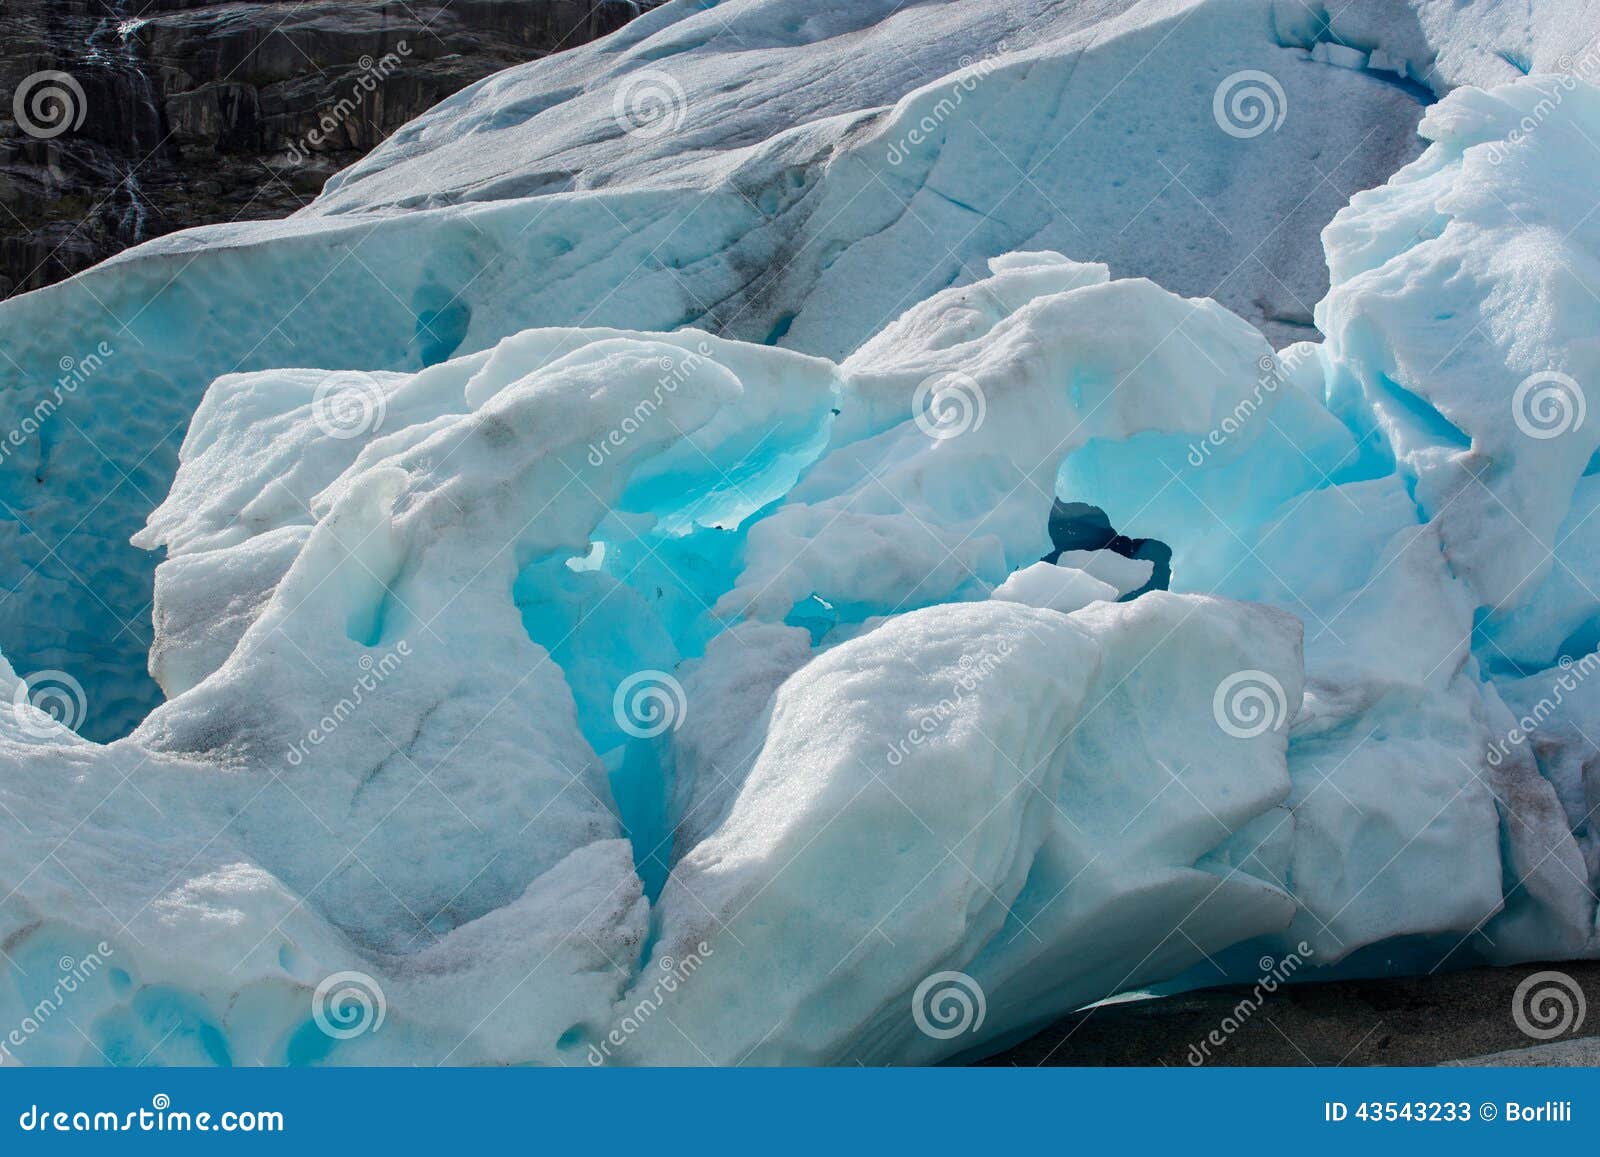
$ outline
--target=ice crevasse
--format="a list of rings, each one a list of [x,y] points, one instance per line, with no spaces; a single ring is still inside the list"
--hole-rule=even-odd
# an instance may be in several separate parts
[[[1535,79],[1451,94],[1423,118],[1428,150],[1383,187],[1358,195],[1324,232],[1332,288],[1316,310],[1325,342],[1282,351],[1224,307],[1043,250],[994,257],[987,278],[928,296],[840,362],[700,332],[544,327],[415,372],[273,370],[219,378],[192,417],[175,483],[136,541],[159,549],[151,668],[169,697],[129,737],[104,745],[76,738],[30,708],[0,715],[1,1020],[36,1010],[67,960],[104,960],[73,996],[72,1023],[47,1019],[7,1056],[29,1063],[916,1063],[990,1049],[1083,1004],[1146,985],[1254,976],[1262,956],[1296,952],[1329,969],[1593,955],[1597,847],[1589,826],[1600,602],[1592,591],[1597,429],[1582,389],[1600,374],[1600,218],[1593,215],[1600,89]],[[352,992],[383,1013],[375,1031],[342,1032]],[[1103,526],[1102,538],[1053,540],[1053,530]]]

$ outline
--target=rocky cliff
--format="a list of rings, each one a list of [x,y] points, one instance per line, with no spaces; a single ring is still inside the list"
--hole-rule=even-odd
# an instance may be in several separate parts
[[[228,2],[209,0],[0,0],[0,297],[53,283],[149,237],[204,223],[285,216],[313,198],[329,175],[357,159],[398,126],[460,88],[504,67],[596,38],[654,4],[629,0],[452,0],[448,3],[386,3],[355,0]]]

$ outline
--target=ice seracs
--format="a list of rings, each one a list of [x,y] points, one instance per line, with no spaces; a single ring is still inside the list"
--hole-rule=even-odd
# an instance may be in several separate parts
[[[1053,1012],[1181,969],[1236,940],[1285,926],[1294,907],[1288,896],[1255,876],[1199,863],[1250,821],[1274,811],[1288,790],[1281,731],[1242,742],[1215,729],[1211,714],[1214,683],[1246,661],[1267,663],[1297,698],[1298,626],[1290,618],[1235,604],[1162,594],[1122,607],[1101,603],[1075,617],[998,600],[933,607],[903,615],[814,659],[783,685],[774,698],[764,744],[724,822],[678,863],[661,897],[656,958],[681,959],[703,941],[715,951],[670,1005],[671,1021],[639,1035],[632,1063],[927,1062],[1049,1019]],[[941,970],[969,974],[986,995],[986,1021],[960,1040],[927,1035],[910,1012],[920,982]],[[1179,731],[1205,738],[1185,752]]]
[[[0,644],[23,670],[68,669],[96,704],[84,727],[97,740],[125,736],[162,697],[146,671],[154,558],[126,545],[172,483],[184,429],[210,382],[228,373],[297,367],[407,374],[535,327],[697,328],[841,360],[931,293],[984,280],[991,256],[1049,249],[1108,264],[1119,278],[1145,276],[1186,297],[1212,297],[1283,342],[1312,337],[1312,308],[1327,286],[1317,232],[1355,191],[1376,185],[1420,151],[1414,130],[1427,104],[1462,84],[1490,85],[1575,60],[1600,30],[1592,4],[1543,0],[1525,13],[1497,3],[1375,0],[1321,7],[1276,0],[1113,0],[1088,6],[1040,0],[851,3],[819,10],[813,0],[664,4],[606,39],[487,78],[401,130],[300,214],[281,222],[235,223],[158,239],[68,283],[0,304],[0,380],[12,425],[52,394],[66,358],[81,366],[103,345],[114,352],[63,396],[46,426],[0,459],[0,496],[17,517],[0,521]],[[1265,73],[1277,84],[1266,132],[1218,121],[1214,97],[1230,78]],[[1366,68],[1334,67],[1322,44],[1368,55]]]
[[[877,442],[904,480],[933,486],[941,462],[981,463],[996,483],[1024,483],[1011,412],[1095,404],[1063,394],[1060,376],[1038,371],[996,395],[989,422],[953,438],[932,435],[886,369],[868,380],[814,358],[700,335],[538,330],[407,378],[272,373],[220,380],[192,426],[178,483],[140,541],[169,550],[159,578],[162,669],[191,674],[129,740],[52,743],[9,783],[7,806],[29,833],[11,845],[7,917],[23,941],[45,943],[108,925],[125,985],[86,1029],[95,1047],[122,1056],[121,1025],[183,1021],[203,1060],[478,1060],[559,1062],[606,1038],[612,1014],[584,1001],[651,982],[642,917],[658,893],[649,957],[706,944],[698,986],[722,995],[673,1010],[713,1060],[778,1060],[939,1055],[890,1019],[925,961],[967,967],[993,952],[994,1033],[1051,1015],[1117,982],[1118,952],[1069,975],[1052,967],[1046,993],[1004,944],[1020,917],[1053,957],[1122,902],[1135,878],[1143,932],[1125,931],[1158,971],[1192,963],[1167,923],[1213,889],[1226,901],[1193,920],[1192,941],[1217,946],[1284,925],[1293,903],[1271,884],[1194,865],[1286,793],[1281,727],[1229,759],[1227,804],[1205,801],[1207,771],[1174,763],[1165,741],[1114,774],[1099,757],[1143,728],[1130,689],[1150,677],[1180,680],[1159,697],[1204,724],[1215,685],[1259,633],[1278,682],[1296,695],[1298,627],[1284,616],[1202,600],[1139,601],[1083,623],[972,588],[974,601],[904,615],[878,591],[898,549],[920,558],[916,513],[947,535],[963,525],[1044,552],[1046,502],[980,510],[946,487],[880,518],[877,554],[848,543],[832,566],[832,624],[783,625],[797,599],[739,624],[715,605],[753,586],[760,528],[783,520],[801,495],[846,506],[860,493],[854,451]],[[956,904],[890,976],[857,961],[840,981],[796,982],[791,937],[837,876],[864,871],[877,885],[857,900],[862,916],[900,890],[931,911],[970,888],[986,905]],[[1140,343],[1122,329],[1087,343],[1110,298],[1143,302],[1151,327],[1198,308],[1145,283],[1120,287],[1052,256],[1067,285],[1000,323],[1012,341],[1043,342],[1098,390],[1140,365]],[[1235,371],[1198,382],[1171,415],[1134,395],[1113,406],[1106,435],[1125,437],[1128,421],[1203,427],[1267,346],[1209,303],[1195,334]],[[85,841],[88,864],[134,833],[141,866],[90,911],[23,866],[51,840]],[[387,1035],[335,1047],[295,998],[322,975],[358,971],[386,995]],[[538,988],[538,1011],[480,1034],[471,1016],[540,942],[595,976],[568,1001]],[[782,980],[809,1012],[761,1028],[728,1011],[761,998],[766,979]],[[329,427],[329,391],[365,389],[381,427]],[[135,790],[160,822],[98,814],[93,797]],[[1171,775],[1188,781],[1180,800],[1145,808],[1142,841],[1118,829]],[[812,944],[846,958],[871,925],[833,922]],[[1203,653],[1208,673],[1158,661],[1129,683],[1150,645]],[[677,1053],[654,1031],[608,1060],[639,1063]],[[188,984],[141,948],[157,937],[174,959],[205,957]],[[462,999],[444,1014],[425,979],[445,972]],[[218,603],[238,608],[224,636],[197,627]],[[47,791],[34,778],[62,760],[84,770]],[[644,677],[660,682],[652,714],[625,692]],[[837,809],[870,788],[879,810]],[[982,355],[967,342],[946,354],[958,366]]]
[[[1215,300],[1052,250],[1065,218],[1000,217],[974,244],[1001,256],[952,264],[938,286],[906,272],[913,219],[848,218],[830,234],[805,201],[838,209],[868,148],[938,108],[927,88],[878,111],[837,110],[691,163],[680,185],[645,151],[630,185],[605,141],[588,154],[597,191],[533,197],[501,185],[494,151],[454,143],[593,101],[587,90],[509,105],[515,74],[463,95],[349,176],[320,208],[257,249],[217,244],[148,305],[130,379],[210,383],[191,419],[183,387],[99,411],[84,436],[40,442],[27,510],[55,520],[119,458],[90,459],[91,435],[117,428],[116,456],[153,429],[188,427],[170,489],[152,511],[128,498],[94,535],[147,514],[134,546],[156,553],[151,670],[169,697],[124,738],[91,743],[30,706],[32,663],[1,669],[0,807],[0,1018],[34,1010],[63,958],[104,960],[73,1011],[13,1049],[27,1063],[907,1063],[979,1052],[1077,1006],[1143,985],[1253,977],[1261,956],[1304,944],[1314,966],[1365,969],[1594,954],[1596,852],[1590,821],[1599,601],[1589,589],[1597,434],[1586,407],[1599,371],[1595,183],[1600,91],[1572,76],[1451,92],[1423,118],[1427,152],[1328,225],[1324,343],[1284,349]],[[910,207],[948,228],[987,189],[979,132],[1037,133],[1011,113],[1099,76],[1180,23],[1231,66],[1261,50],[1237,22],[1271,14],[1292,101],[1337,85],[1383,85],[1396,102],[1450,70],[1491,67],[1436,46],[1436,6],[1351,8],[1344,39],[1257,4],[1133,5],[1089,52],[1065,24],[1011,55],[920,150]],[[372,238],[411,304],[301,348],[328,368],[297,368],[270,342],[250,372],[224,373],[173,335],[202,307],[226,322],[239,301],[198,292],[243,269],[266,291],[295,291],[381,210]],[[750,3],[724,6],[767,53],[918,43],[928,12],[824,14]],[[648,61],[718,56],[710,12],[647,15],[611,46],[620,79]],[[733,280],[787,220],[818,262],[762,296]],[[392,198],[435,145],[460,187],[413,213]],[[93,276],[141,293],[189,241],[176,241]],[[972,1015],[952,1026],[921,1006],[945,983],[965,986]],[[523,284],[484,256],[526,244],[546,276]],[[347,990],[383,1016],[330,1030],[328,1000]],[[653,292],[683,277],[719,301],[689,311]],[[694,194],[717,225],[701,233],[662,213]],[[619,274],[643,234],[656,262],[641,282]],[[959,15],[1000,35],[1012,17],[973,3]],[[359,301],[355,282],[332,274],[321,303]],[[43,296],[0,309],[0,329],[32,316]],[[112,569],[119,598],[139,591],[142,571]],[[1148,126],[1150,139],[1192,142],[1192,128]],[[594,232],[603,196],[619,232]]]

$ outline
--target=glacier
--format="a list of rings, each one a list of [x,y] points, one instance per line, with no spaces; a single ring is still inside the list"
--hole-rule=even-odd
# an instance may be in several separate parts
[[[1600,380],[1600,155],[1600,55],[1570,57],[1596,30],[1580,4],[1508,30],[1496,5],[1355,4],[1333,17],[1275,3],[818,5],[676,2],[592,46],[487,80],[409,126],[287,223],[223,227],[156,242],[62,286],[0,305],[6,350],[23,368],[57,363],[63,335],[103,354],[4,474],[11,595],[0,607],[0,821],[0,1021],[37,1024],[0,1056],[33,1064],[923,1064],[990,1051],[1074,1008],[1138,988],[1240,979],[1293,952],[1327,973],[1595,955],[1600,852],[1592,826],[1600,599],[1591,591],[1600,442],[1584,391]],[[1318,131],[1233,137],[1212,116],[1220,78],[1266,67]],[[673,134],[595,135],[618,91],[644,69],[693,94]],[[1046,153],[1010,212],[993,139]],[[1359,161],[1327,213],[1293,209],[1346,150]],[[65,1019],[37,1017],[59,975],[94,959]],[[724,87],[732,68],[770,70],[768,103]],[[62,694],[103,728],[82,738],[52,716]],[[1084,169],[1155,183],[1111,190],[1067,176]],[[1161,71],[1158,95],[1123,76]],[[995,46],[962,65],[954,44]]]
[[[185,426],[212,380],[232,372],[295,367],[410,373],[534,327],[694,328],[842,360],[920,299],[987,276],[987,259],[1009,251],[1054,250],[1152,280],[1185,296],[1211,296],[1268,332],[1275,345],[1316,337],[1312,311],[1329,286],[1318,232],[1356,191],[1379,184],[1420,152],[1415,127],[1428,105],[1452,90],[1562,71],[1600,31],[1587,0],[1543,0],[1528,14],[1492,0],[1358,0],[1333,6],[1288,0],[1031,0],[904,3],[900,0],[673,0],[600,41],[487,78],[405,127],[289,220],[217,225],[154,240],[60,286],[0,304],[0,383],[17,418],[45,406],[42,425],[0,457],[0,577],[13,594],[0,603],[0,647],[24,669],[70,671],[95,702],[84,733],[102,741],[125,736],[162,698],[147,670],[155,557],[127,545],[172,483]]]

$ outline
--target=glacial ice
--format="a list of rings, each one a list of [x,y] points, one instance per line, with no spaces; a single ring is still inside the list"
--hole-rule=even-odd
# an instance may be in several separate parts
[[[452,356],[480,353],[528,327],[695,328],[843,360],[918,300],[986,278],[988,258],[1011,251],[1058,250],[1186,295],[1211,297],[1267,331],[1274,345],[1314,336],[1312,310],[1329,285],[1317,233],[1355,191],[1378,184],[1419,152],[1414,130],[1428,103],[1464,84],[1486,86],[1569,63],[1600,31],[1600,15],[1587,0],[1543,0],[1526,11],[1490,0],[1362,0],[1330,6],[1289,0],[1031,0],[938,2],[777,0],[679,0],[597,42],[487,78],[407,126],[288,221],[226,224],[155,240],[65,284],[0,304],[0,387],[13,415],[32,411],[62,377],[74,382],[39,432],[0,457],[0,497],[14,516],[0,523],[0,646],[24,671],[68,670],[95,702],[84,729],[97,740],[125,736],[162,697],[146,670],[155,557],[127,545],[173,482],[185,426],[212,380],[234,372],[303,367],[409,374]],[[1281,87],[1282,124],[1239,139],[1218,127],[1212,97],[1225,79],[1264,71]],[[1316,56],[1317,45],[1336,43],[1370,54],[1366,68],[1335,67]]]
[[[991,594],[992,598],[1070,614],[1096,601],[1114,601],[1125,592],[1083,569],[1041,561],[1012,573]]]
[[[1565,75],[1508,79],[1460,42],[1439,43],[1440,5],[1351,5],[1337,53],[1282,5],[1130,5],[1102,47],[1050,25],[923,160],[945,200],[980,189],[971,155],[986,128],[1049,135],[1017,110],[1160,45],[1178,21],[1231,68],[1263,49],[1239,30],[1264,15],[1290,61],[1352,75],[1290,82],[1293,106],[1384,69],[1444,95],[1421,118],[1426,152],[1340,211],[1324,231],[1329,285],[1314,314],[1326,341],[1281,349],[1146,245],[1080,262],[1061,222],[988,233],[936,284],[905,272],[918,243],[864,214],[841,225],[831,264],[751,302],[702,265],[746,228],[730,196],[705,211],[730,217],[639,282],[615,279],[642,246],[668,246],[688,190],[742,182],[780,220],[816,181],[827,215],[864,188],[848,168],[938,96],[933,87],[873,114],[794,104],[834,99],[801,89],[775,99],[797,129],[717,151],[683,162],[563,139],[582,112],[561,61],[491,79],[403,132],[288,226],[176,239],[0,311],[25,361],[46,347],[23,328],[51,301],[75,334],[94,335],[79,294],[106,287],[113,311],[169,276],[117,381],[166,387],[123,409],[94,378],[70,400],[95,437],[51,434],[30,467],[54,489],[24,503],[12,460],[6,498],[60,532],[111,467],[142,482],[93,532],[110,539],[137,512],[136,548],[155,556],[149,669],[168,697],[122,738],[92,743],[27,705],[38,656],[81,653],[93,614],[40,643],[5,637],[0,735],[0,1023],[39,1022],[4,1055],[28,1063],[923,1063],[983,1051],[1092,1001],[1146,985],[1253,978],[1264,954],[1353,969],[1594,955],[1600,849],[1591,825],[1600,603],[1591,591],[1598,446],[1583,387],[1600,379],[1600,220],[1591,214],[1600,89]],[[925,14],[750,4],[659,9],[587,54],[715,60],[719,11],[777,63],[801,45],[845,62],[875,36],[933,53]],[[449,357],[408,346],[389,300],[363,302],[345,260],[391,262],[400,299],[448,314],[423,288],[482,276]],[[328,278],[298,357],[241,320],[252,305],[221,286],[240,275],[266,296]],[[536,196],[503,184],[546,146],[595,190]],[[105,959],[61,1018],[34,1016],[66,960]],[[523,230],[547,271],[528,286],[484,255]],[[174,423],[187,431],[170,482],[130,446]],[[328,1031],[340,992],[383,1010],[371,1031]],[[106,603],[132,611],[143,572],[109,558]],[[912,80],[851,69],[850,99],[865,107]],[[999,42],[1013,15],[968,3],[962,27]],[[1525,30],[1530,67],[1568,46],[1551,22]],[[728,311],[650,297],[681,274]],[[196,354],[184,329],[202,314],[238,332]],[[519,143],[503,152],[457,142],[494,131]],[[68,583],[20,605],[64,605]],[[798,185],[766,182],[786,156]],[[1066,517],[1093,538],[1057,542]]]

